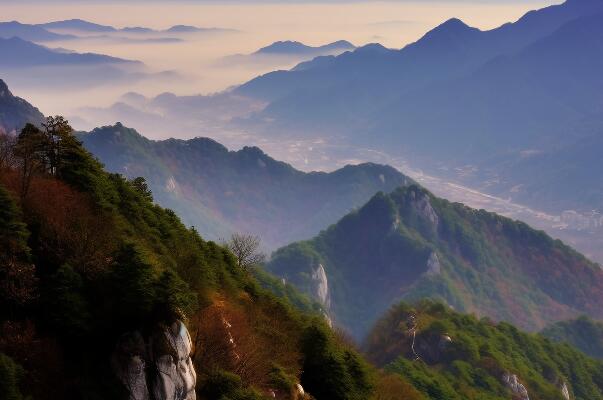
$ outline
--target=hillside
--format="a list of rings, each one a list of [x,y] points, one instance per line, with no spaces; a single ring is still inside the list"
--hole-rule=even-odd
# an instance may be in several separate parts
[[[256,147],[246,147],[237,151],[230,151],[222,145],[210,139],[175,140],[152,141],[119,124],[101,128],[79,136],[88,150],[100,159],[110,171],[121,173],[129,177],[144,176],[159,203],[176,211],[188,225],[192,225],[213,239],[224,238],[234,231],[259,234],[267,248],[275,248],[295,240],[309,238],[353,209],[363,204],[379,190],[389,191],[411,181],[392,167],[370,164],[348,166],[330,173],[315,172],[305,173],[297,170],[287,164],[274,160]]]
[[[234,255],[216,243],[202,239],[197,231],[182,224],[174,212],[154,204],[144,180],[127,180],[119,175],[108,173],[78,142],[68,124],[61,117],[48,119],[44,131],[27,124],[12,147],[14,162],[0,163],[0,377],[0,395],[14,399],[151,398],[162,400],[224,399],[257,400],[270,398],[289,399],[309,399],[296,384],[324,399],[359,400],[370,398],[373,388],[373,372],[360,356],[333,333],[320,316],[299,313],[288,304],[263,290],[250,275],[237,266]]]
[[[263,111],[240,122],[241,126],[276,135],[324,137],[339,134],[350,143],[377,148],[396,156],[402,154],[421,168],[480,188],[484,191],[558,213],[567,209],[589,210],[602,208],[603,186],[588,161],[577,158],[559,160],[557,156],[600,134],[597,127],[601,120],[602,82],[598,71],[602,68],[603,4],[600,0],[570,0],[565,3],[530,12],[519,20],[488,31],[476,29],[457,19],[448,20],[424,35],[421,39],[398,50],[387,49],[377,44],[368,45],[336,57],[323,57],[304,63],[289,71],[277,71],[260,76],[238,87],[234,92],[269,103]],[[595,191],[596,195],[581,199],[570,198],[564,188],[568,173],[577,180],[569,180],[582,190]],[[538,178],[540,171],[551,169],[544,182]],[[536,165],[545,163],[546,167],[540,170]]]
[[[567,343],[579,349],[589,356],[594,358],[603,359],[603,323],[591,319],[585,316],[582,316],[576,319],[567,321],[561,321],[547,327],[542,331],[542,335],[554,341],[559,342]]]
[[[601,268],[562,243],[524,224],[481,210],[476,210],[437,198],[422,188],[412,185],[387,194],[379,193],[360,209],[346,216],[311,240],[291,244],[275,252],[268,266],[269,270],[313,296],[328,307],[332,318],[358,338],[363,338],[371,325],[393,304],[401,299],[438,298],[460,311],[511,322],[525,329],[538,330],[553,321],[571,318],[580,313],[585,313],[597,318],[603,317],[603,311],[598,305],[603,299],[603,272]]]
[[[27,122],[40,125],[44,119],[43,114],[36,108],[23,99],[13,95],[4,81],[0,78],[0,133],[5,132],[5,133],[18,132]]]
[[[413,307],[402,303],[394,307],[375,326],[365,344],[365,351],[388,371],[408,380],[432,399],[460,400],[473,399],[505,400],[509,399],[584,400],[603,399],[603,363],[589,358],[570,346],[553,343],[541,336],[523,333],[507,323],[496,324],[487,319],[479,320],[473,316],[459,314],[438,303],[422,302]]]

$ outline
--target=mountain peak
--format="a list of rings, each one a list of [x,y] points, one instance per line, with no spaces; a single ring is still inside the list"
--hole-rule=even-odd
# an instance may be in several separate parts
[[[12,97],[12,94],[9,89],[7,84],[1,79],[0,80],[0,98],[8,97]]]
[[[451,18],[446,21],[430,31],[428,34],[440,33],[447,34],[456,34],[473,31],[478,29],[471,27],[458,18]]]

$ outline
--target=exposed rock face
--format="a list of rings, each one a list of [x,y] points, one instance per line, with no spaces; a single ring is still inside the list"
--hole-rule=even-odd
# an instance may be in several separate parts
[[[318,266],[312,273],[311,277],[314,284],[313,287],[313,296],[320,301],[327,311],[330,307],[330,296],[327,276],[324,268],[322,264],[318,264]]]
[[[520,382],[518,378],[515,374],[505,373],[502,378],[502,379],[506,386],[510,389],[513,394],[513,400],[529,400],[528,392],[524,385]]]
[[[177,321],[170,325],[159,325],[146,341],[140,332],[128,333],[122,336],[114,352],[112,362],[115,373],[128,391],[130,400],[196,400],[195,392],[196,374],[191,360],[192,342],[188,331],[182,322]]]
[[[431,276],[435,276],[440,274],[441,272],[441,265],[437,254],[433,251],[432,251],[429,256],[427,262],[427,268],[426,275]]]
[[[568,400],[572,400],[571,399],[568,387],[566,382],[563,382],[563,383],[560,388],[561,393],[564,399]]]
[[[411,194],[413,208],[417,211],[417,213],[431,224],[434,229],[437,229],[439,222],[439,218],[437,214],[433,208],[429,197],[426,193],[413,191]]]

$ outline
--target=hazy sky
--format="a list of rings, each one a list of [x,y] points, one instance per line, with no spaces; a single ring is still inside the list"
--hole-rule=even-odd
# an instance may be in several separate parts
[[[234,2],[193,0],[184,2],[136,0],[114,2],[104,1],[0,0],[1,19],[33,23],[76,18],[117,26],[146,26],[156,28],[165,28],[177,24],[187,24],[205,27],[219,27],[237,29],[238,33],[206,35],[198,35],[180,43],[147,44],[118,42],[109,40],[80,40],[46,44],[52,47],[59,47],[82,52],[95,52],[142,61],[146,64],[148,72],[173,71],[179,74],[179,79],[151,79],[128,82],[121,81],[97,86],[91,83],[82,89],[65,88],[59,103],[55,90],[44,90],[35,79],[14,79],[9,83],[16,93],[28,98],[47,113],[65,113],[81,106],[107,106],[127,91],[136,91],[150,96],[166,91],[182,94],[195,94],[219,91],[276,68],[289,68],[295,64],[265,65],[233,65],[225,67],[217,64],[222,57],[238,53],[248,53],[277,40],[297,40],[316,45],[342,39],[348,40],[357,45],[378,42],[388,47],[399,48],[417,39],[430,29],[449,18],[457,16],[470,25],[486,30],[518,18],[528,10],[559,2],[550,0],[534,1],[388,1],[266,2],[242,1]],[[63,78],[66,83],[75,79],[70,73],[52,80],[55,84]]]

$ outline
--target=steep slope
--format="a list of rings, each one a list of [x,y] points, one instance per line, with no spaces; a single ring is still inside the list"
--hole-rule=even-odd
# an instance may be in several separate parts
[[[496,324],[487,319],[483,320],[454,312],[442,304],[423,302],[413,307],[405,304],[396,305],[376,324],[365,344],[365,351],[390,372],[399,374],[434,399],[458,400],[471,399],[505,400],[509,399],[594,400],[603,398],[603,363],[589,358],[570,346],[553,343],[541,336],[523,333],[507,323]]]
[[[18,398],[51,399],[150,399],[162,400],[267,399],[309,399],[298,386],[332,400],[360,400],[370,398],[373,385],[371,370],[356,352],[337,338],[320,316],[303,314],[261,289],[254,279],[236,264],[234,256],[227,249],[201,238],[196,230],[185,227],[174,213],[155,204],[145,185],[104,171],[100,163],[78,143],[64,119],[47,119],[55,129],[41,131],[29,124],[21,133],[13,155],[21,161],[15,167],[0,170],[0,375],[0,392]]]
[[[238,231],[259,234],[267,247],[274,248],[292,241],[310,237],[366,201],[379,190],[389,190],[408,183],[409,179],[391,167],[369,164],[346,167],[331,173],[303,173],[284,163],[274,160],[255,147],[247,147],[235,152],[210,139],[150,141],[133,130],[118,124],[111,127],[104,127],[80,136],[85,146],[105,164],[110,171],[122,173],[130,177],[145,176],[159,203],[177,211],[187,224],[193,225],[214,239],[227,237],[232,231]]]
[[[560,242],[519,222],[437,198],[422,188],[413,185],[387,194],[379,193],[359,210],[348,215],[313,239],[289,245],[275,252],[269,265],[270,270],[323,302],[336,322],[346,328],[357,338],[363,337],[372,323],[398,299],[440,298],[458,310],[507,321],[529,330],[541,329],[549,322],[574,317],[578,312],[601,318],[603,311],[598,305],[603,299],[603,270]]]
[[[44,119],[43,114],[36,108],[23,99],[13,95],[4,81],[0,78],[0,133],[4,132],[5,133],[18,132],[27,123],[34,123],[32,124],[40,125]]]
[[[603,323],[591,319],[585,316],[582,316],[574,320],[564,321],[558,322],[547,327],[542,331],[542,335],[554,341],[558,342],[567,343],[579,349],[591,357],[603,359]]]

